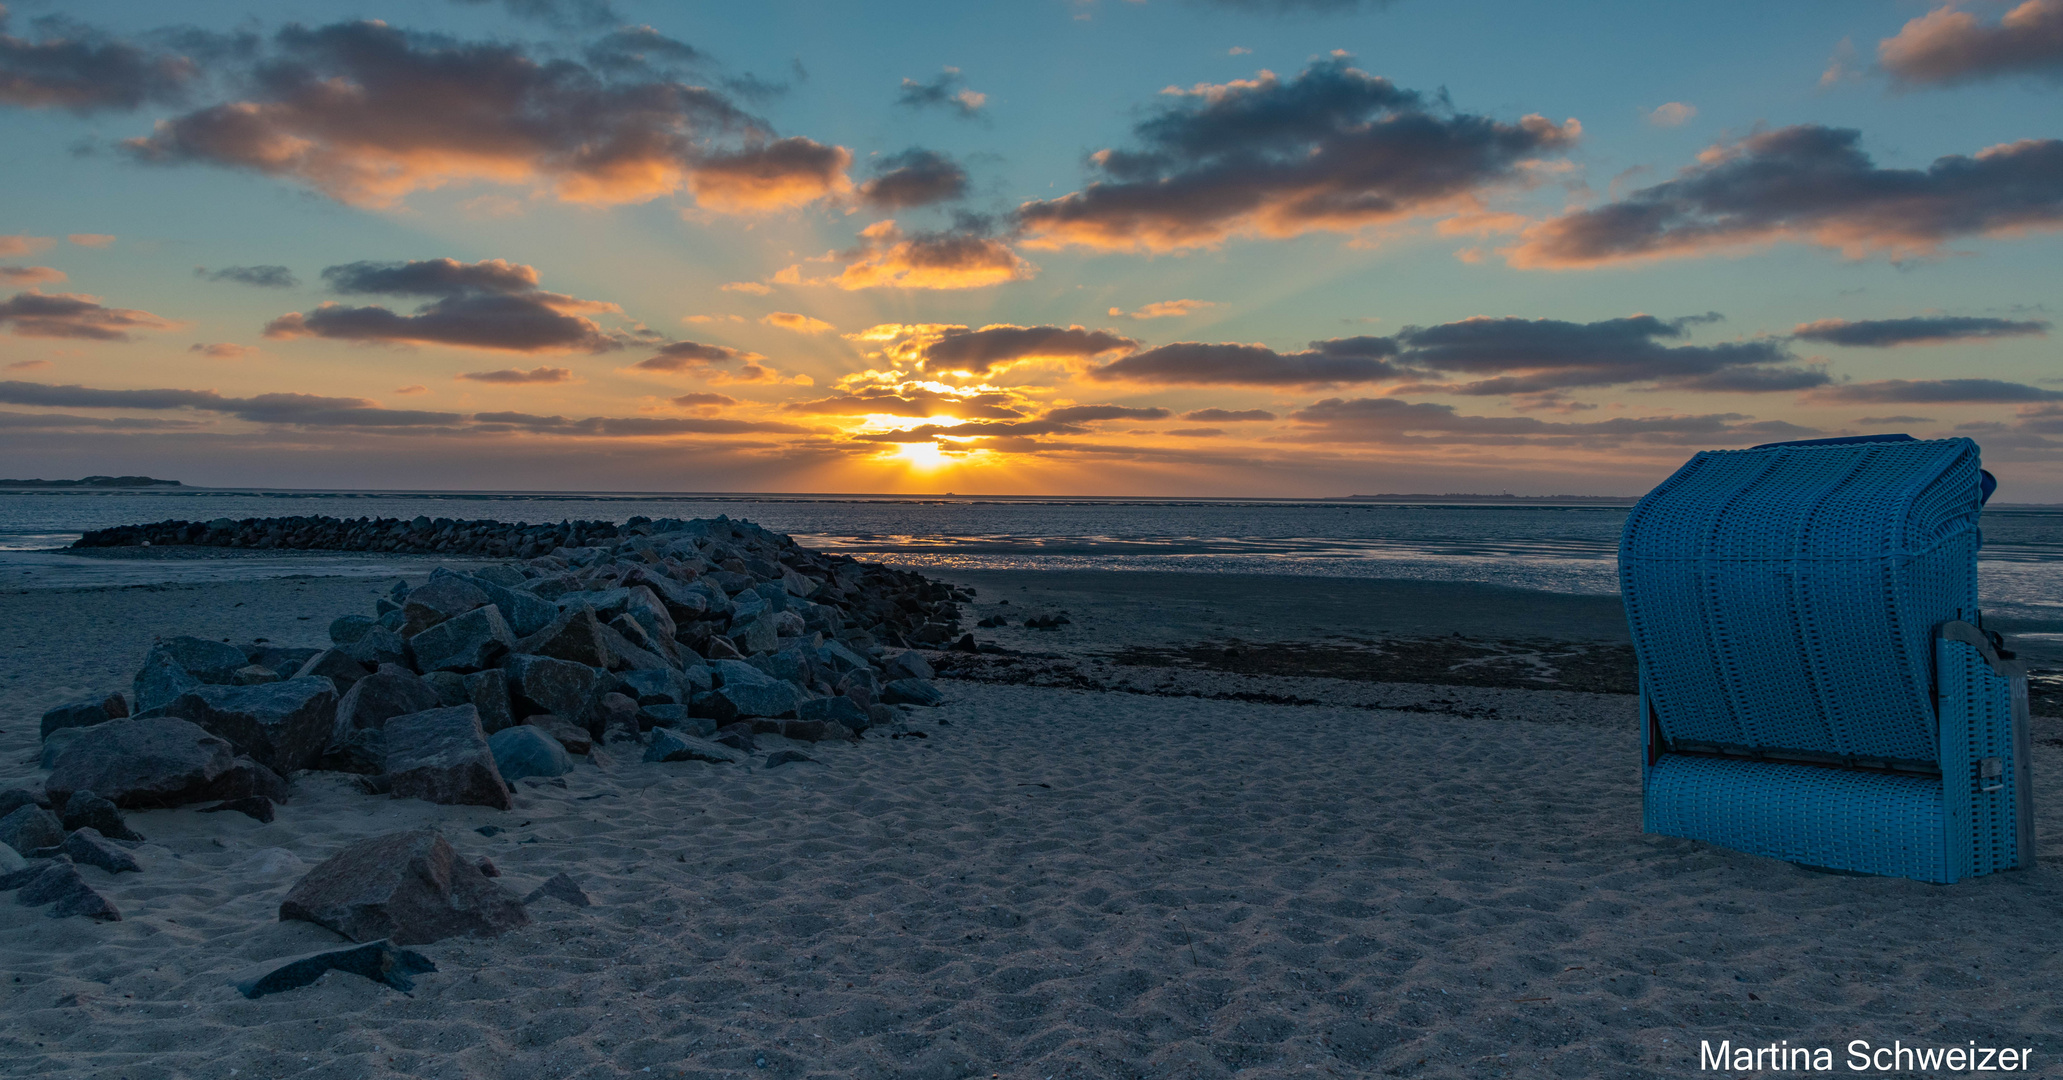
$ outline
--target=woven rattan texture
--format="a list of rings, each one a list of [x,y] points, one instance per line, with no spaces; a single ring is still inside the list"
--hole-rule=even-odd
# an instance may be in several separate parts
[[[1931,778],[1756,761],[1665,754],[1648,773],[1643,826],[1645,832],[1683,837],[1809,865],[1947,883],[1963,877],[1950,862],[1941,781]]]
[[[1960,790],[1947,792],[1950,818],[1947,825],[1953,852],[1966,874],[1981,875],[2012,868],[2017,862],[2016,819],[2013,784],[2027,782],[2018,773],[2023,763],[2014,760],[2010,682],[1997,675],[1974,647],[1963,641],[1939,640],[1937,647],[1942,713],[1943,779]],[[1988,758],[1998,760],[2000,768],[1996,777],[1987,779],[1981,764]]]
[[[1645,684],[1666,737],[1760,749],[1930,761],[1940,753],[1932,690],[1933,628],[1944,621],[1975,618],[1979,450],[1967,439],[1701,452],[1641,501],[1625,522],[1620,553],[1622,593]]]

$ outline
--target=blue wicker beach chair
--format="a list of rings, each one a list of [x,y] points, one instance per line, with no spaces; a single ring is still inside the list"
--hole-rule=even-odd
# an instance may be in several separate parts
[[[1979,509],[1994,485],[1971,440],[1872,436],[1699,453],[1640,502],[1625,523],[1620,546],[1621,590],[1639,663],[1644,755],[1644,832],[1689,838],[1812,866],[1943,882],[2034,864],[2026,681],[1998,638],[1981,630],[1976,573]]]

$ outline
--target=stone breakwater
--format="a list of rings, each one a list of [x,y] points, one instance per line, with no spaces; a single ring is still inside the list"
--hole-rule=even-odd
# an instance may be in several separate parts
[[[550,782],[600,746],[628,749],[650,764],[695,761],[768,769],[812,760],[797,744],[857,738],[884,725],[897,731],[907,709],[942,703],[929,662],[914,646],[952,642],[971,593],[907,572],[801,548],[785,535],[724,518],[530,526],[495,523],[336,523],[355,546],[400,542],[453,552],[496,543],[524,551],[560,535],[587,542],[465,573],[439,568],[413,590],[400,583],[370,611],[335,618],[326,648],[172,637],[154,643],[128,687],[62,705],[42,716],[44,789],[0,792],[0,888],[57,916],[121,917],[77,876],[76,862],[135,870],[123,849],[143,840],[126,826],[121,811],[208,802],[269,821],[306,770],[355,773],[367,794],[511,809],[516,781]],[[415,878],[387,880],[323,865],[298,886],[280,916],[319,922],[362,942],[389,938],[399,945],[520,924],[522,906],[484,878],[435,897],[405,895]],[[283,547],[303,536],[309,519],[273,519],[223,526],[173,522],[97,534],[180,536]],[[450,859],[441,838],[396,834],[350,856],[378,865]],[[334,912],[405,911],[426,926],[342,925]],[[485,905],[504,913],[478,926],[457,915]],[[355,954],[334,964],[392,964],[393,957]]]
[[[150,546],[205,546],[250,549],[293,549],[467,555],[491,558],[531,559],[564,547],[574,549],[613,542],[644,526],[656,526],[660,532],[687,524],[670,518],[654,524],[649,518],[635,517],[621,527],[610,521],[570,521],[536,524],[426,517],[341,519],[327,516],[300,516],[275,518],[219,519],[208,521],[168,520],[156,523],[120,526],[86,533],[71,545],[74,549]]]

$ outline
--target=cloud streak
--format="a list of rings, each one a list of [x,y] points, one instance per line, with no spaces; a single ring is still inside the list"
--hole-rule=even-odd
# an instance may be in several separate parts
[[[255,423],[305,429],[363,430],[415,434],[498,434],[515,433],[598,438],[663,438],[688,435],[729,435],[751,433],[810,434],[810,429],[786,423],[686,417],[587,417],[582,419],[515,412],[460,413],[435,411],[386,409],[367,399],[273,392],[245,398],[227,397],[211,390],[158,389],[112,390],[81,386],[0,381],[0,403],[45,408],[124,409],[150,411],[186,410],[216,414]],[[191,423],[82,418],[88,427],[192,427]],[[81,426],[60,417],[44,421],[21,421],[14,426]]]
[[[948,155],[921,148],[911,149],[881,158],[876,164],[876,176],[859,186],[859,196],[867,205],[886,210],[923,206],[962,199],[968,192],[969,178],[965,170]]]
[[[1974,14],[1946,4],[1908,22],[1897,35],[1879,42],[1879,63],[1896,81],[1909,86],[1948,86],[2017,75],[2038,75],[2052,80],[2063,79],[2063,0],[2026,0],[2007,12],[1997,24],[1987,24]]]
[[[966,86],[960,68],[947,67],[933,79],[922,82],[907,78],[901,81],[901,91],[896,100],[898,106],[914,109],[943,108],[965,119],[979,119],[987,102],[987,96]]]
[[[312,28],[290,24],[272,38],[270,56],[247,79],[251,95],[160,120],[151,134],[122,144],[136,160],[154,165],[208,164],[293,179],[347,204],[390,206],[412,192],[471,182],[527,186],[568,202],[599,205],[644,202],[688,189],[706,209],[724,212],[758,211],[793,206],[846,189],[847,151],[799,137],[782,138],[717,90],[647,74],[634,64],[594,66],[567,59],[541,60],[517,45],[412,33],[377,22],[347,22]]]
[[[2047,321],[2029,320],[2025,321],[1983,317],[1921,316],[1917,317],[1856,321],[1828,319],[1798,325],[1791,333],[1797,339],[1842,346],[1881,348],[1912,344],[1938,344],[2031,336],[2045,336],[2050,327]]]
[[[1531,396],[1528,406],[1563,405],[1558,398],[1539,398],[1575,388],[1633,384],[1701,391],[1764,392],[1807,389],[1829,381],[1824,371],[1795,365],[1783,342],[1769,340],[1698,345],[1673,343],[1687,334],[1687,327],[1714,317],[1672,320],[1640,315],[1585,323],[1562,320],[1478,317],[1427,327],[1407,327],[1394,336],[1359,336],[1310,342],[1304,350],[1286,353],[1258,344],[1177,342],[1133,353],[1086,371],[1092,381],[1163,385],[1230,385],[1268,387],[1311,387],[1389,381],[1409,384],[1401,389],[1479,396]]]
[[[198,66],[186,56],[152,51],[73,23],[58,21],[56,30],[35,42],[7,33],[7,10],[0,6],[0,104],[33,109],[58,108],[82,115],[106,111],[131,111],[147,105],[181,101],[200,74]]]
[[[1736,413],[1615,419],[1581,423],[1546,421],[1531,417],[1498,417],[1462,414],[1452,406],[1387,398],[1328,398],[1291,414],[1290,419],[1304,429],[1299,438],[1310,441],[1404,444],[1415,443],[1484,446],[1560,445],[1597,448],[1646,443],[1671,446],[1734,445],[1812,436],[1821,432],[1780,421],[1756,421]]]
[[[1528,268],[1578,268],[1642,260],[1690,257],[1781,242],[1812,244],[1837,250],[1853,260],[1877,255],[1896,260],[1936,255],[1951,240],[2063,227],[2063,140],[2032,139],[1994,146],[1972,155],[1941,156],[1925,169],[1880,169],[1861,149],[1859,131],[1798,124],[1713,147],[1673,179],[1596,208],[1575,212],[1530,226],[1508,255],[1513,266]]]
[[[210,271],[202,267],[196,267],[194,272],[196,277],[215,282],[229,282],[264,288],[296,288],[300,283],[288,267],[277,265],[259,265],[255,266],[232,266]]]
[[[121,342],[131,340],[130,331],[154,331],[174,328],[180,324],[145,311],[105,307],[97,297],[81,294],[59,293],[47,294],[30,290],[0,302],[0,324],[8,327],[16,336]]]
[[[686,341],[680,341],[659,346],[653,355],[631,365],[631,370],[663,374],[708,373],[717,369],[718,365],[741,361],[749,366],[765,359],[762,355],[725,346]]]
[[[1350,58],[1340,55],[1314,63],[1289,81],[1265,70],[1253,79],[1164,91],[1168,101],[1135,128],[1137,148],[1102,150],[1091,158],[1097,177],[1088,187],[1059,198],[1023,203],[1015,216],[1031,246],[1156,251],[1218,246],[1232,236],[1288,237],[1316,231],[1353,232],[1388,222],[1479,212],[1488,190],[1524,181],[1528,162],[1573,146],[1581,126],[1528,115],[1515,124],[1458,112],[1351,66]]]
[[[1821,404],[1899,403],[1906,404],[2011,403],[2063,401],[2063,392],[2000,380],[1969,378],[1933,380],[1884,380],[1827,386],[1813,391],[1806,400]]]
[[[322,276],[336,292],[433,298],[408,315],[380,306],[349,306],[327,301],[309,313],[293,312],[274,319],[264,328],[265,337],[279,339],[314,337],[365,343],[436,344],[505,352],[576,351],[596,353],[620,349],[628,342],[624,334],[604,330],[586,314],[621,311],[612,303],[589,301],[537,289],[537,272],[529,266],[490,259],[467,265],[448,258],[394,263],[357,262],[325,268]]]
[[[879,288],[934,290],[959,290],[986,287],[1034,277],[1038,268],[1019,256],[1007,243],[978,231],[958,230],[905,234],[889,219],[863,229],[861,248],[841,255],[851,261],[828,283],[849,291]],[[797,265],[778,275],[775,280],[793,283],[824,283],[815,281],[805,282]]]
[[[0,285],[6,285],[20,287],[59,283],[68,279],[64,272],[51,267],[39,266],[14,267],[10,266],[0,266]]]
[[[531,385],[562,384],[576,381],[570,369],[542,366],[527,371],[512,369],[461,373],[453,378],[458,380],[501,385]]]

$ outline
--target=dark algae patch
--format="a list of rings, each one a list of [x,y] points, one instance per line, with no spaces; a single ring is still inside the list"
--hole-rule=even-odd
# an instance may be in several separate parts
[[[1440,638],[1332,639],[1320,641],[1254,642],[1224,639],[1170,647],[1130,646],[1105,655],[1110,662],[1132,666],[1196,669],[1255,676],[1321,677],[1364,682],[1401,683],[1634,694],[1639,690],[1633,646],[1621,643],[1584,643],[1531,639],[1480,639],[1457,636]]]

